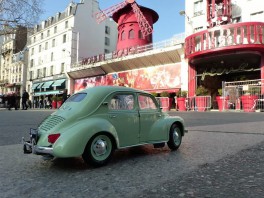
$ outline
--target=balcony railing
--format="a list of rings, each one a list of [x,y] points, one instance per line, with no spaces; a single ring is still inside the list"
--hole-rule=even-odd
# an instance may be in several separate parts
[[[176,35],[172,38],[168,40],[161,41],[159,42],[146,45],[142,46],[137,46],[133,47],[133,50],[136,54],[152,50],[155,50],[162,49],[178,45],[178,44],[182,44],[184,43],[185,33],[181,33]],[[105,61],[114,59],[120,56],[113,55],[119,53],[116,51],[111,53],[96,56],[95,60],[100,60],[95,62],[98,62]],[[83,60],[81,61],[71,65],[71,68],[77,68],[81,66],[81,65],[85,65],[87,64],[83,64]],[[93,59],[93,57],[89,57],[91,58],[86,58],[89,59]],[[87,65],[89,65],[89,60],[88,63]],[[130,55],[129,53],[126,55]],[[104,58],[99,58],[102,57]]]
[[[185,58],[191,58],[197,55],[199,55],[217,50],[217,51],[222,49],[245,48],[251,47],[260,48],[264,51],[264,23],[258,22],[243,22],[245,23],[240,23],[224,25],[216,27],[199,32],[196,33],[189,36],[185,39]]]

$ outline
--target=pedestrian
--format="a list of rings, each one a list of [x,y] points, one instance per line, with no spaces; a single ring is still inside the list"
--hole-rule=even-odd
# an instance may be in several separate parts
[[[29,100],[29,95],[27,91],[25,89],[22,96],[22,110],[27,110],[28,106],[27,103],[28,98]]]
[[[32,103],[30,99],[29,98],[28,102],[27,102],[30,109],[32,108]]]
[[[66,88],[63,92],[62,99],[63,104],[67,99],[68,98],[67,94],[67,90]]]
[[[16,97],[17,97],[15,93],[12,93],[9,97],[8,105],[9,103],[8,108],[8,110],[11,110],[11,108],[15,108],[16,111],[17,109]]]

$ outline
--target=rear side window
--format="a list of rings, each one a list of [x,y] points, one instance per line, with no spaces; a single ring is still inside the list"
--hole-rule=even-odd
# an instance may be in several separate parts
[[[79,102],[83,100],[86,96],[88,94],[84,93],[79,93],[75,94],[70,97],[65,101],[67,102]]]
[[[114,96],[113,97],[110,102],[108,108],[112,110],[130,110],[134,109],[134,96],[130,94],[118,94]]]
[[[152,98],[146,95],[139,95],[138,97],[139,105],[140,109],[157,109],[157,107],[155,103]]]

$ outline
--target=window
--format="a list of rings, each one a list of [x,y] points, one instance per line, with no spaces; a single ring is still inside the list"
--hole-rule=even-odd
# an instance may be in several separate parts
[[[63,37],[63,43],[66,43],[66,34],[64,34]]]
[[[143,39],[143,35],[141,31],[142,30],[139,30],[138,35],[139,39]]]
[[[140,109],[157,109],[157,107],[155,103],[151,97],[146,95],[139,95],[138,97],[139,105]]]
[[[55,39],[53,39],[52,42],[52,47],[55,47]]]
[[[46,77],[46,67],[44,67],[43,70],[43,77]]]
[[[110,27],[109,26],[105,26],[105,34],[108,34],[109,36],[110,32]]]
[[[105,37],[105,45],[109,46],[110,44],[110,39],[107,37]]]
[[[131,94],[118,94],[114,96],[111,100],[108,106],[109,109],[114,110],[130,110],[134,109],[134,96]]]
[[[129,39],[134,39],[135,34],[134,36],[134,30],[133,29],[129,31]]]
[[[107,49],[104,49],[104,53],[107,54],[111,52]]]
[[[29,74],[29,79],[32,80],[33,78],[33,71],[30,71]]]
[[[68,27],[68,21],[65,21],[65,29],[69,28]]]
[[[50,74],[52,77],[53,74],[54,66],[51,66],[50,69]]]
[[[61,63],[61,74],[64,73],[65,69],[65,64],[63,63]]]
[[[54,29],[54,34],[57,33],[57,26],[55,26]]]
[[[45,50],[49,49],[48,48],[48,42],[46,42],[45,45]]]
[[[49,60],[53,61],[53,51],[51,54],[51,59]]]
[[[41,39],[45,38],[44,37],[44,34],[42,32],[41,34]]]
[[[79,102],[83,100],[86,96],[88,94],[84,93],[79,93],[75,94],[70,97],[65,101],[67,102]]]
[[[34,37],[33,41],[36,42],[36,37]]]
[[[121,36],[121,40],[125,40],[125,33],[126,32],[122,31]]]
[[[50,35],[50,30],[48,30],[47,33],[47,37],[51,36]]]
[[[34,48],[32,48],[31,51],[31,55],[34,55]]]
[[[40,69],[37,69],[37,78],[41,77],[40,76]]]
[[[33,67],[34,65],[34,60],[32,58],[30,62],[30,67]]]
[[[41,45],[39,45],[39,52],[41,52]]]
[[[203,11],[203,1],[202,0],[194,2],[194,16],[196,16],[201,15],[201,14]]]

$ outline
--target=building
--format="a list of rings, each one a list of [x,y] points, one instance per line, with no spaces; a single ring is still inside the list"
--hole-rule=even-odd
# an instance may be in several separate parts
[[[188,90],[189,99],[188,102],[189,108],[195,110],[195,107],[190,105],[194,104],[196,99],[196,89],[201,86],[205,87],[209,92],[208,99],[211,101],[205,103],[205,108],[220,108],[215,103],[218,90],[223,89],[224,94],[228,93],[231,97],[226,101],[239,110],[245,106],[241,104],[242,96],[251,89],[259,90],[258,94],[264,94],[264,54],[264,38],[263,7],[261,1],[253,0],[243,0],[239,1],[231,0],[186,0],[186,9],[178,14],[185,15],[185,31],[186,37],[185,42],[176,42],[179,40],[174,38],[165,44],[148,44],[143,46],[131,48],[129,40],[122,39],[124,34],[129,38],[129,28],[119,27],[118,47],[116,51],[111,54],[106,54],[96,59],[96,61],[85,61],[78,65],[73,65],[68,73],[71,78],[75,80],[74,92],[90,86],[103,85],[121,85],[130,86],[152,92],[160,92],[165,91],[174,93],[180,90]],[[258,101],[264,100],[259,95],[254,101],[252,109],[254,109]],[[230,81],[239,81],[239,85],[226,87]],[[123,16],[115,12],[114,20],[118,22],[118,16]],[[128,31],[123,34],[123,30]],[[124,46],[129,46],[125,50]]]
[[[3,40],[2,41],[1,51],[0,78],[0,94],[9,94],[14,93],[21,94],[23,89],[25,88],[26,82],[26,69],[27,61],[26,63],[27,50],[26,45],[28,33],[26,28],[20,26],[11,34],[6,34],[2,36]]]
[[[112,85],[127,86],[152,92],[169,92],[175,95],[176,92],[180,89],[187,89],[187,64],[180,62],[184,61],[184,53],[183,49],[184,37],[183,35],[179,35],[165,41],[157,43],[152,43],[152,33],[142,37],[142,29],[139,27],[142,21],[138,23],[134,12],[131,8],[131,4],[127,4],[124,8],[120,9],[113,14],[113,18],[118,24],[118,37],[116,50],[111,53],[107,53],[103,55],[99,55],[95,58],[93,57],[89,57],[83,60],[80,64],[72,65],[68,74],[74,81],[74,93],[88,87],[103,85]],[[158,15],[154,10],[138,5],[143,15],[148,19],[149,27],[153,28],[153,24],[158,20]],[[113,5],[113,10],[116,8]],[[145,20],[141,18],[140,20]]]
[[[28,45],[29,53],[28,63],[27,87],[35,101],[47,95],[61,94],[65,89],[68,90],[68,95],[72,93],[73,82],[68,77],[67,73],[70,69],[70,66],[75,64],[84,58],[101,54],[108,53],[114,50],[116,46],[117,31],[115,22],[109,19],[98,25],[93,17],[93,14],[100,11],[97,0],[83,0],[79,3],[75,3],[71,2],[63,12],[59,12],[54,16],[49,17],[48,19],[35,26],[34,32],[30,37],[30,44]]]
[[[181,13],[186,17],[185,29],[187,36],[185,40],[185,57],[188,63],[189,80],[188,85],[189,96],[195,96],[196,88],[202,85],[208,89],[212,98],[213,102],[216,97],[218,89],[223,88],[230,93],[229,102],[236,104],[236,109],[241,109],[240,101],[242,95],[249,91],[250,88],[261,91],[257,94],[264,94],[264,87],[263,85],[264,73],[264,11],[263,2],[258,0],[186,0],[186,10]],[[229,81],[234,81],[238,82],[226,89]],[[254,101],[261,100],[260,95]]]

